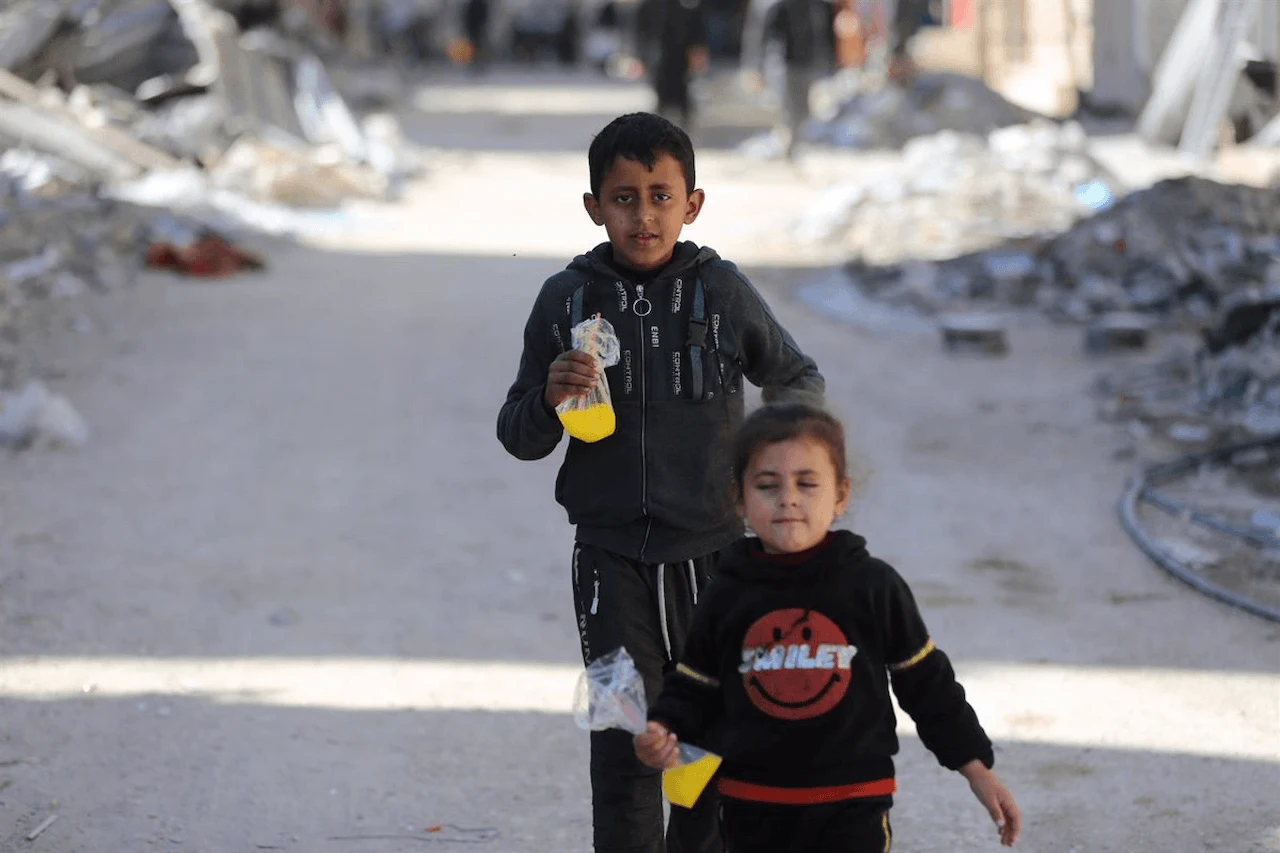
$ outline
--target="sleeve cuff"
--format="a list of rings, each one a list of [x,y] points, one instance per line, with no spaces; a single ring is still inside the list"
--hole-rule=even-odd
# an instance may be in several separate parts
[[[979,760],[988,770],[993,769],[994,765],[994,754],[992,746],[988,745],[984,750],[966,753],[965,757],[945,763],[946,768],[953,771],[957,771],[973,760]]]
[[[532,419],[534,424],[539,430],[549,433],[559,433],[562,427],[555,410],[548,405],[545,396],[545,386],[540,386],[536,389],[537,397],[536,403],[532,408]]]
[[[676,726],[666,715],[660,712],[650,711],[647,716],[647,721],[658,723],[679,736]]]

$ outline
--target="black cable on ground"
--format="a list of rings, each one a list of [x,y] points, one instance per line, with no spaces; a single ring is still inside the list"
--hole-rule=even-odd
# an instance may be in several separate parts
[[[1140,499],[1175,517],[1184,517],[1214,531],[1243,540],[1256,547],[1280,550],[1280,541],[1265,531],[1238,527],[1220,517],[1202,512],[1172,499],[1147,486]]]
[[[1280,622],[1280,610],[1255,601],[1210,581],[1168,553],[1142,529],[1137,516],[1138,501],[1145,499],[1149,486],[1195,469],[1206,463],[1222,463],[1243,452],[1280,446],[1280,435],[1254,441],[1218,448],[1206,452],[1188,455],[1147,469],[1131,479],[1118,505],[1118,513],[1122,525],[1141,550],[1172,576],[1211,598],[1271,621]]]

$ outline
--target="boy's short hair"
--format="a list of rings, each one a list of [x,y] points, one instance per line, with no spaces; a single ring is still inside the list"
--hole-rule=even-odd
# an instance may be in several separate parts
[[[648,113],[631,113],[615,119],[593,138],[588,154],[591,193],[598,198],[604,177],[619,156],[642,163],[647,168],[652,169],[657,158],[664,153],[669,154],[680,163],[685,177],[687,192],[692,194],[696,187],[694,150],[689,136],[681,129],[663,117]]]

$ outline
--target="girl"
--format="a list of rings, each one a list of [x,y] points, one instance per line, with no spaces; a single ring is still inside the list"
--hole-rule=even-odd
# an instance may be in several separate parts
[[[891,566],[870,556],[863,537],[829,528],[851,499],[842,425],[832,415],[808,405],[792,403],[762,407],[744,421],[733,450],[735,504],[758,538],[743,539],[725,551],[715,579],[698,606],[678,667],[667,676],[662,694],[650,709],[648,730],[634,739],[637,756],[655,769],[676,764],[678,737],[703,743],[724,756],[717,787],[723,798],[722,828],[729,853],[877,853],[890,850],[889,809],[895,789],[893,756],[899,749],[889,687],[916,724],[920,738],[946,768],[959,771],[996,824],[1002,844],[1013,846],[1022,822],[1012,794],[992,771],[993,749],[945,655],[932,643],[906,582]]]

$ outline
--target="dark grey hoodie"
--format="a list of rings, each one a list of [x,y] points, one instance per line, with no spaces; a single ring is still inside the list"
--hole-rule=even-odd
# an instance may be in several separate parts
[[[822,395],[825,385],[813,360],[804,355],[739,269],[709,249],[686,242],[676,244],[673,260],[647,283],[620,271],[612,262],[612,247],[606,243],[574,259],[567,269],[545,281],[527,322],[518,374],[498,415],[497,434],[507,451],[519,459],[532,460],[549,456],[564,434],[554,410],[546,405],[544,394],[550,363],[571,346],[571,304],[575,291],[582,290],[583,317],[600,313],[616,329],[621,345],[621,361],[605,371],[617,419],[616,433],[594,444],[571,439],[556,483],[556,497],[577,529],[577,541],[654,564],[691,559],[715,552],[743,535],[730,501],[729,439],[743,417],[743,377],[762,388],[767,401],[791,391]],[[702,396],[697,398],[691,373],[690,336],[695,286],[700,277],[705,295],[706,345],[702,365]]]

